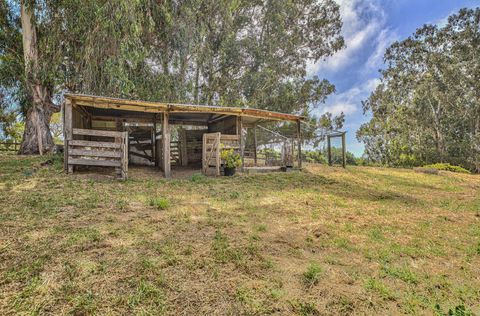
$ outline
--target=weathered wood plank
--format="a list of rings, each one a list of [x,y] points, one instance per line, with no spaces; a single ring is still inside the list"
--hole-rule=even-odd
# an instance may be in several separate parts
[[[302,158],[301,145],[302,141],[301,126],[301,121],[299,120],[297,120],[297,129],[298,153],[298,164],[299,168],[302,168]],[[292,150],[293,152],[293,147]]]
[[[153,158],[151,156],[143,154],[138,152],[132,152],[134,151],[130,152],[130,153],[131,156],[135,156],[146,159],[150,161],[153,161]]]
[[[69,166],[74,165],[81,165],[96,166],[117,167],[121,167],[121,161],[117,160],[107,160],[87,159],[75,158],[69,157]]]
[[[67,94],[66,98],[75,102],[80,105],[102,108],[120,109],[130,111],[157,113],[165,111],[186,113],[193,112],[214,113],[226,115],[255,117],[258,118],[265,118],[271,120],[287,120],[294,121],[306,119],[304,117],[295,115],[269,111],[256,109],[244,109],[232,107],[207,106],[203,105],[179,104],[152,102],[111,98],[95,96],[72,94]]]
[[[128,177],[128,166],[129,158],[128,153],[129,155],[129,150],[128,145],[129,147],[129,141],[128,132],[123,132],[123,141],[121,149],[123,154],[121,159],[122,169],[122,179],[126,180]]]
[[[69,146],[72,146],[90,147],[109,148],[120,149],[121,145],[117,143],[109,142],[86,141],[82,140],[72,140],[68,142]]]
[[[64,139],[69,140],[73,139],[72,138],[72,124],[73,120],[72,107],[72,103],[68,98],[65,102],[64,107]]]
[[[237,126],[237,134],[239,143],[240,151],[240,155],[242,164],[240,168],[242,168],[241,169],[243,173],[244,163],[244,152],[245,142],[243,138],[243,121],[242,117],[238,117]]]
[[[239,136],[237,135],[228,135],[222,134],[221,136],[221,140],[223,140],[228,141],[226,140],[233,141],[237,141],[239,140]]]
[[[221,133],[218,133],[218,142],[214,152],[213,152],[216,165],[216,176],[220,176],[220,165],[221,161],[220,154],[220,143]]]
[[[118,151],[108,151],[85,149],[70,149],[69,151],[69,155],[74,156],[80,156],[99,157],[120,158],[122,157],[122,152]]]
[[[110,137],[117,138],[121,138],[123,137],[122,132],[115,131],[95,130],[84,129],[74,128],[73,130],[73,134],[76,135],[96,136]]]
[[[63,120],[64,131],[64,168],[65,172],[70,173],[70,169],[68,165],[68,142],[73,138],[72,135],[72,104],[71,100],[67,99],[66,99],[64,104],[63,105],[63,112],[62,116]]]
[[[254,160],[254,165],[256,168],[257,164],[257,157],[258,159],[257,154],[257,126],[255,123],[254,128],[254,154],[253,152]]]
[[[170,136],[169,117],[169,113],[165,112],[163,113],[162,130],[162,136],[163,158],[163,168],[164,174],[166,178],[170,178],[171,177],[171,173],[170,150],[170,143],[171,139]]]
[[[202,172],[205,176],[208,166],[206,159],[207,159],[207,147],[206,143],[207,138],[207,134],[203,134],[203,138],[202,153]]]

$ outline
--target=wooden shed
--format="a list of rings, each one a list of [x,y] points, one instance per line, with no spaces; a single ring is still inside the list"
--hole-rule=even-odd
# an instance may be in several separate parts
[[[249,108],[225,107],[140,101],[78,94],[67,94],[63,110],[65,170],[70,173],[80,166],[114,167],[118,176],[127,179],[129,164],[144,164],[156,167],[168,178],[172,176],[172,168],[185,168],[200,169],[205,174],[221,175],[222,163],[219,152],[223,148],[233,148],[240,154],[243,162],[247,158],[253,159],[253,166],[257,166],[258,156],[257,147],[257,125],[274,121],[293,122],[296,126],[294,135],[285,139],[284,143],[289,144],[290,148],[282,164],[295,164],[301,168],[301,141],[300,124],[304,117],[295,115]],[[246,147],[246,137],[249,129],[253,144]]]

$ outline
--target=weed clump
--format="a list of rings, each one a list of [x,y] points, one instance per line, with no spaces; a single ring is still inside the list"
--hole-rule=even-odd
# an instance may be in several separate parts
[[[154,207],[160,210],[165,210],[169,208],[170,207],[170,203],[168,199],[164,198],[155,198],[150,200],[150,206]]]
[[[311,263],[303,274],[304,282],[307,286],[311,286],[315,285],[319,282],[320,276],[323,270],[317,263]]]

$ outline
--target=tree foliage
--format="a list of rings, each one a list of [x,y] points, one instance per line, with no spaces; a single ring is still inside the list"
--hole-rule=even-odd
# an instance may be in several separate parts
[[[340,35],[341,22],[338,7],[333,0],[265,1],[230,0],[186,0],[182,1],[122,0],[117,1],[97,0],[38,0],[30,2],[35,11],[40,53],[39,76],[43,83],[54,87],[57,94],[64,91],[161,101],[182,102],[236,106],[253,106],[271,110],[307,114],[309,107],[323,101],[335,88],[327,81],[316,77],[306,78],[306,63],[319,61],[343,47],[343,39]],[[2,0],[0,7],[2,15],[0,36],[6,39],[0,53],[2,60],[0,68],[2,86],[15,87],[19,101],[25,93],[23,86],[23,67],[18,2]]]
[[[480,8],[475,9],[463,9],[448,18],[448,23],[443,27],[426,25],[418,29],[414,35],[401,42],[397,42],[387,49],[385,56],[386,69],[382,71],[381,83],[368,99],[363,104],[364,112],[372,112],[372,119],[367,123],[363,124],[357,133],[357,138],[365,143],[365,153],[370,160],[393,165],[421,165],[429,163],[446,162],[480,171]]]

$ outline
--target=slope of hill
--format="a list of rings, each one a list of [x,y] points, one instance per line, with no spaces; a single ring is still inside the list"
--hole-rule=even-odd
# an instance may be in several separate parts
[[[78,174],[70,176],[63,174],[61,162],[53,156],[51,164],[41,165],[48,158],[0,156],[0,314],[28,313],[77,314],[178,314],[295,314],[306,315],[364,313],[446,313],[450,310],[480,312],[480,180],[479,176],[442,172],[438,175],[420,174],[404,169],[353,167],[346,170],[310,164],[304,172],[267,174],[229,178],[206,178],[196,175],[188,179],[167,180],[132,174],[127,182]]]

